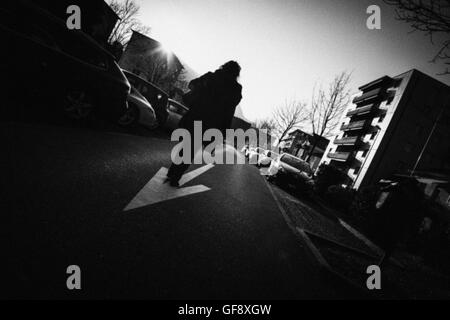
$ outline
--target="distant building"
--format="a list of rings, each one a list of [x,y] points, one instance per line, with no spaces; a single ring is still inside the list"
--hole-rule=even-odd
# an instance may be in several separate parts
[[[284,151],[302,159],[306,160],[309,158],[308,162],[310,163],[312,169],[316,170],[320,162],[329,143],[329,140],[316,134],[313,135],[298,129],[288,134],[290,135],[284,140],[284,145],[283,149]],[[308,155],[312,152],[311,156]]]
[[[119,64],[122,68],[132,72],[155,84],[168,93],[170,97],[175,97],[176,94],[180,94],[180,91],[187,90],[187,86],[186,82],[178,81],[184,67],[177,56],[174,53],[166,51],[160,42],[136,31],[133,31],[132,35],[120,59]]]
[[[444,173],[450,171],[450,87],[427,75],[414,69],[394,77],[385,76],[364,85],[359,88],[361,92],[353,101],[344,114],[340,131],[328,148],[321,162],[332,164],[340,168],[348,174],[352,181],[352,187],[357,189],[362,186],[373,184],[382,179],[388,179],[395,174],[402,174],[411,175],[412,171],[416,172],[423,171]]]

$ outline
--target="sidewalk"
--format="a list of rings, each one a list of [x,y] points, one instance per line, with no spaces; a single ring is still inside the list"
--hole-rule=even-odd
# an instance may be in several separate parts
[[[364,293],[379,299],[450,299],[450,279],[446,276],[421,264],[420,258],[401,252],[396,252],[390,262],[385,265],[381,271],[382,275],[382,290],[367,290],[366,281],[369,276],[366,272],[368,266],[375,265],[379,262],[383,252],[360,232],[337,217],[335,219],[323,214],[305,202],[294,197],[272,184],[268,184],[279,206],[289,223],[293,225],[299,236],[305,241],[318,265],[342,280],[360,289]]]

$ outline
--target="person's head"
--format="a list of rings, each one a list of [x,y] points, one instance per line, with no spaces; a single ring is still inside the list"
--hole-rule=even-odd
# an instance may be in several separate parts
[[[235,61],[228,61],[219,68],[219,70],[228,76],[233,79],[237,79],[239,77],[241,69],[240,65]]]

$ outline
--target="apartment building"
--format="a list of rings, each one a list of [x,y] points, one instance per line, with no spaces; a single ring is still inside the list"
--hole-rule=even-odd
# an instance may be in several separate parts
[[[339,133],[332,141],[328,147],[321,162],[335,165],[347,173],[349,177],[349,183],[354,189],[377,182],[381,179],[387,179],[396,174],[402,174],[413,175],[417,172],[431,172],[448,173],[450,169],[450,87],[439,81],[417,70],[414,69],[394,77],[385,76],[359,87],[360,93],[354,97],[352,103],[344,113]]]

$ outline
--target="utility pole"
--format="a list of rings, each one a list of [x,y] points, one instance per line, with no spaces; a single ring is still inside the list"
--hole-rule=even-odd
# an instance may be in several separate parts
[[[422,149],[417,159],[412,171],[411,170],[410,177],[412,177],[413,176],[426,149],[438,123],[443,113],[445,104],[442,108],[439,114],[435,120],[432,128]]]

